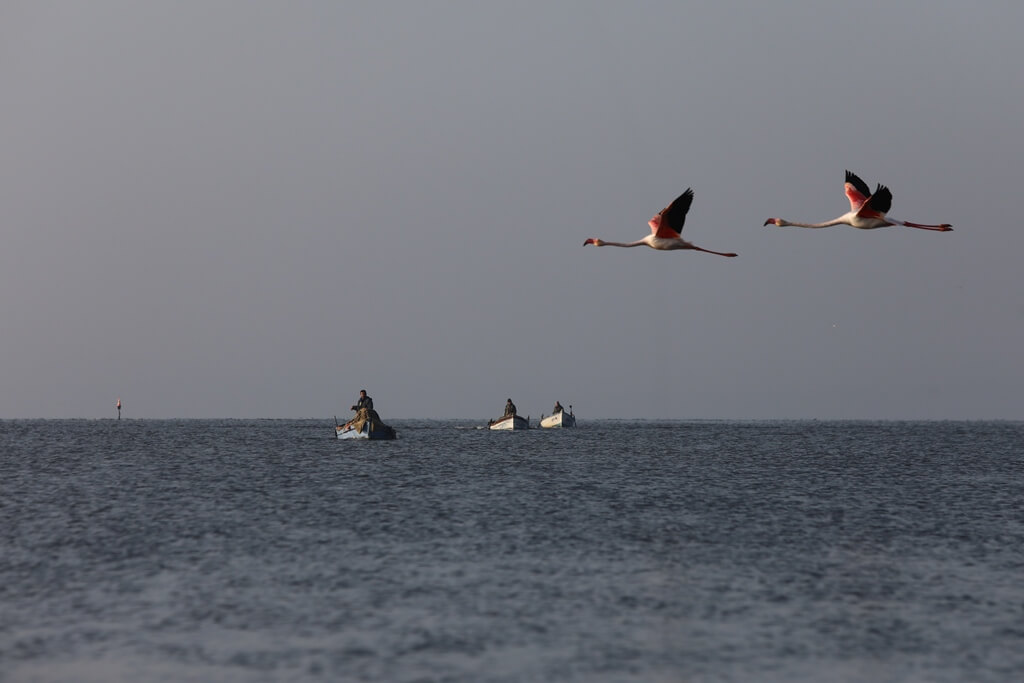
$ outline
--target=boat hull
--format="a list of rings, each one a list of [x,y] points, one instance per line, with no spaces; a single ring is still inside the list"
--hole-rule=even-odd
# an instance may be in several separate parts
[[[383,425],[372,426],[369,420],[362,425],[362,429],[358,430],[351,424],[336,426],[337,439],[391,440],[396,438],[396,433],[394,429],[389,426]]]
[[[574,415],[563,411],[552,415],[542,419],[540,423],[540,427],[545,428],[574,428],[576,425]]]
[[[489,430],[505,431],[529,429],[529,419],[516,415],[506,416],[488,423]]]

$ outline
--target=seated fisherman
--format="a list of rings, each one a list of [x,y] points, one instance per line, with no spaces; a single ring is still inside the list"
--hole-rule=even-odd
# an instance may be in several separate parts
[[[351,410],[358,411],[364,408],[368,410],[373,410],[373,399],[367,395],[366,389],[363,389],[359,391],[360,397],[357,402],[357,404],[351,407]]]

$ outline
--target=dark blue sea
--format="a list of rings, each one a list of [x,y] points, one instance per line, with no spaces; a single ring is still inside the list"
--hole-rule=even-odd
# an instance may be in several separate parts
[[[587,421],[580,415],[579,429],[490,432],[469,421],[390,421],[400,432],[396,442],[337,441],[332,420],[58,420],[0,421],[0,680],[7,681],[861,681],[1024,681],[1024,422]]]

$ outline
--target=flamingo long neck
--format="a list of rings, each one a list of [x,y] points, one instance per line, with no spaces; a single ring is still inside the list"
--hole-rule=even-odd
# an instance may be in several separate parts
[[[807,228],[822,228],[846,223],[843,216],[829,221],[818,223],[807,223],[790,221],[783,219],[783,225]]]
[[[623,243],[607,241],[602,241],[600,246],[632,247],[642,246],[646,246],[647,244],[644,240],[628,243]]]

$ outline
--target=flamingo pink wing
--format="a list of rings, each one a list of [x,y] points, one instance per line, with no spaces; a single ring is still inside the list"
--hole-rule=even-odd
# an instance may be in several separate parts
[[[856,175],[846,170],[846,181],[844,186],[845,192],[850,202],[851,207],[851,211],[859,211],[871,194],[869,188],[865,182]]]
[[[693,190],[689,188],[649,221],[652,232],[656,237],[667,239],[678,239],[685,223],[685,219],[693,199]]]

